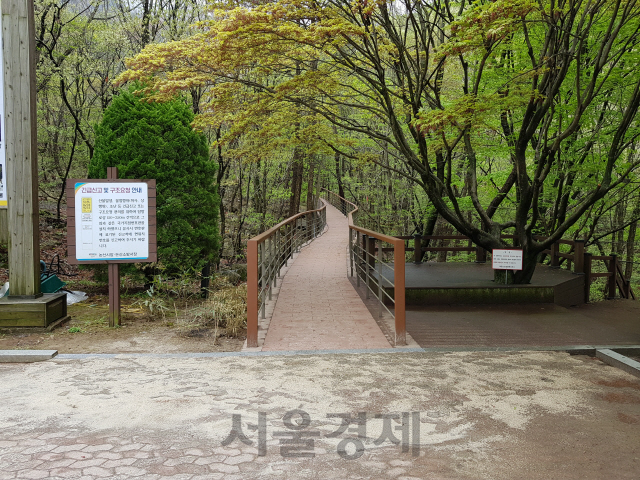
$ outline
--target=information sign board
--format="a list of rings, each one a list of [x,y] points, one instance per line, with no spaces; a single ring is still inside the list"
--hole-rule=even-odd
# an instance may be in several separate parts
[[[492,268],[502,270],[522,270],[523,258],[523,253],[522,249],[494,249],[492,252]]]
[[[157,261],[155,180],[104,179],[100,180],[79,179],[67,181],[68,251],[68,262],[72,264],[89,263],[132,263]]]
[[[111,183],[76,183],[75,188],[76,236],[76,260],[80,261],[97,260],[131,260],[146,261],[149,256],[148,208],[147,204],[148,192],[146,183],[131,183],[115,185]]]

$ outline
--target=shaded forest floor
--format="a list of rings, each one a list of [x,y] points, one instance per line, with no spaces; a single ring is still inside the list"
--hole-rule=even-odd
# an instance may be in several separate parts
[[[65,290],[82,291],[88,295],[88,299],[68,307],[69,321],[50,332],[43,329],[0,329],[0,349],[54,349],[62,353],[150,353],[240,351],[247,333],[241,319],[235,318],[228,332],[224,321],[213,320],[214,312],[224,310],[220,303],[228,302],[234,311],[228,312],[238,318],[243,306],[245,286],[222,281],[213,281],[210,299],[202,299],[199,294],[199,278],[174,279],[156,287],[152,295],[145,289],[143,277],[134,275],[123,275],[121,289],[121,326],[110,328],[108,324],[108,286],[106,277],[102,272],[67,264],[66,218],[57,219],[54,211],[45,204],[41,206],[40,235],[41,258],[49,266],[53,260],[53,272],[57,271],[58,258],[60,263],[60,279],[67,283]],[[0,286],[8,280],[8,253],[5,245],[0,245]]]

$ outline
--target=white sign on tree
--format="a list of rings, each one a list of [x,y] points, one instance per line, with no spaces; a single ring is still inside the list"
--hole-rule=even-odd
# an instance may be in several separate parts
[[[145,261],[149,256],[148,187],[146,183],[92,183],[75,183],[76,241],[76,261],[107,260],[134,260]]]
[[[522,270],[523,258],[523,249],[494,249],[492,252],[492,268],[500,270]]]

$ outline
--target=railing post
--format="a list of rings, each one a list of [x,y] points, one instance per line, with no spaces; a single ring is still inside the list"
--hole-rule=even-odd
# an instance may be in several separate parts
[[[584,274],[584,257],[585,253],[584,249],[585,245],[585,240],[574,240],[574,272],[572,273],[579,274]]]
[[[375,268],[375,238],[368,235],[367,239],[366,258],[365,266],[366,272],[366,282],[367,288],[366,297],[368,300],[370,292],[372,289],[372,278],[373,272]]]
[[[281,275],[281,271],[282,261],[281,254],[282,256],[282,250],[280,234],[280,229],[278,228],[275,233],[275,239],[277,258],[277,275],[280,279]]]
[[[559,244],[558,242],[554,242],[551,246],[550,250],[551,250],[550,258],[551,257],[550,263],[550,267],[555,268],[559,268],[559,254],[558,256],[559,248]]]
[[[360,267],[359,269],[360,262],[358,258],[354,258],[354,260],[356,268],[356,277],[357,287],[360,287],[360,282],[361,276]],[[356,231],[356,235],[355,244],[356,250],[361,247],[360,246],[360,236],[361,236],[360,232]]]
[[[361,235],[362,245],[362,267],[361,271],[363,275],[362,279],[365,283],[365,285],[367,285],[366,280],[366,269],[368,264],[367,261],[367,245],[368,245],[367,241],[368,235],[364,234]]]
[[[592,254],[585,251],[584,256],[584,302],[589,304],[590,298],[591,275],[592,265]]]
[[[615,299],[616,289],[616,277],[617,273],[616,270],[617,260],[617,256],[614,252],[610,256],[611,258],[609,262],[608,269],[610,275],[608,278],[608,295],[607,299]]]
[[[353,231],[350,226],[349,228],[348,226],[348,247],[349,251],[350,267],[350,276],[353,277],[354,275],[354,271],[353,273],[354,268],[353,247]]]
[[[247,246],[247,336],[247,348],[253,348],[258,347],[258,253],[257,242],[254,240],[249,240]]]
[[[319,212],[312,214],[311,215],[312,220],[313,224],[313,237],[311,238],[316,238],[317,225],[319,217]]]
[[[265,288],[265,242],[259,243],[259,249],[260,255],[259,253],[260,271],[261,273],[260,278],[260,282],[259,287],[261,293]],[[266,297],[262,303],[261,301],[261,315],[262,319],[266,319]]]
[[[379,317],[382,318],[383,298],[382,271],[383,259],[383,249],[382,244],[383,242],[379,240],[378,243],[378,265],[377,269],[378,275],[378,289],[379,311]]]
[[[283,255],[284,265],[288,267],[289,249],[289,225],[284,225],[284,236]]]
[[[266,273],[266,281],[269,287],[268,293],[268,297],[271,302],[272,298],[272,284],[271,280],[272,260],[272,237],[268,237],[269,244],[267,248],[266,241],[264,243],[265,247],[263,250],[263,254],[265,254],[267,250],[269,256],[267,264]]]
[[[396,346],[406,345],[406,322],[405,299],[405,256],[404,241],[399,239],[394,242],[394,277],[395,331],[396,335],[395,342]]]
[[[414,237],[414,263],[416,264],[420,264],[422,260],[422,256],[421,235],[419,234],[415,234]]]

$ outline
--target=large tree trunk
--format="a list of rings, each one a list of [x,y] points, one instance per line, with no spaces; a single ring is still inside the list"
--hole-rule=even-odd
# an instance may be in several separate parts
[[[630,224],[627,236],[626,249],[626,261],[624,274],[626,279],[630,279],[633,272],[633,263],[635,251],[635,240],[638,222],[637,219],[640,215],[640,196],[637,197],[631,217],[634,221]]]
[[[291,182],[291,192],[288,217],[296,215],[299,211],[301,195],[303,172],[303,154],[300,147],[295,147],[293,155]]]
[[[307,178],[307,191],[306,206],[307,210],[312,210],[316,208],[314,200],[314,179],[315,165],[314,156],[310,156],[309,167]]]

